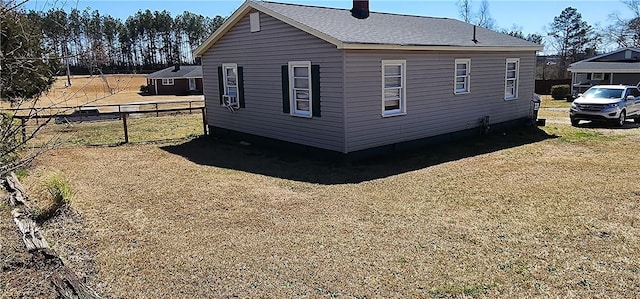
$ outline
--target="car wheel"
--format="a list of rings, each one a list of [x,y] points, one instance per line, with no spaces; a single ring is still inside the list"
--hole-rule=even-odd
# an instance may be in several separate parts
[[[623,110],[620,114],[620,115],[616,122],[616,126],[621,127],[624,125],[626,117],[626,112]]]
[[[636,123],[640,123],[640,116],[639,116],[635,118],[634,119],[635,124]]]
[[[580,121],[580,120],[572,118],[570,118],[571,122],[571,125],[574,126],[578,126]]]

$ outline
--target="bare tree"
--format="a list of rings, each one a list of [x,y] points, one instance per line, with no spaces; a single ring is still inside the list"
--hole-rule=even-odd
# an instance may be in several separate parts
[[[488,29],[494,29],[495,25],[495,20],[490,16],[488,0],[482,0],[480,8],[478,12],[477,23],[477,25]]]
[[[472,18],[472,1],[470,0],[458,0],[459,12],[459,14],[461,18],[464,22],[470,23]]]
[[[640,47],[640,0],[626,0],[622,1],[627,7],[631,11],[632,15],[629,19],[622,18],[621,16],[615,14],[611,16],[612,22],[603,32],[606,34],[606,38],[621,47]]]

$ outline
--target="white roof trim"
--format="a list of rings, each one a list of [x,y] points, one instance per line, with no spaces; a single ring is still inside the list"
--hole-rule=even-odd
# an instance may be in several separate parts
[[[530,51],[539,51],[543,50],[543,46],[521,47],[493,47],[471,46],[440,46],[418,45],[401,45],[379,44],[353,44],[345,43],[335,38],[321,32],[313,28],[298,22],[290,18],[267,8],[251,0],[246,0],[223,24],[223,25],[210,36],[199,46],[193,52],[194,56],[200,57],[220,39],[225,34],[243,18],[252,8],[264,13],[294,27],[334,45],[339,49],[368,49],[372,50],[376,49],[383,50],[421,50],[444,51],[505,51],[509,52]]]
[[[250,1],[246,0],[230,17],[226,19],[224,23],[214,32],[199,46],[192,52],[194,56],[200,57],[216,42],[227,32],[240,21],[243,16],[249,11]]]
[[[640,69],[617,69],[613,70],[593,69],[586,69],[572,70],[572,68],[568,68],[568,71],[575,73],[615,73],[613,74],[620,73],[640,73]]]
[[[245,16],[249,12],[251,8],[255,9],[292,26],[306,32],[330,43],[336,45],[339,49],[342,44],[342,42],[332,37],[318,31],[310,27],[295,21],[283,15],[262,6],[258,3],[250,0],[246,0],[223,24],[218,30],[217,30],[198,47],[193,52],[194,55],[200,57],[216,42]]]
[[[401,45],[377,44],[348,44],[344,43],[342,47],[338,47],[339,49],[356,50],[412,50],[416,51],[420,50],[427,51],[471,51],[475,52],[480,51],[505,51],[509,52],[532,51],[538,51],[543,49],[543,46],[523,47],[494,47],[472,46],[445,46],[413,45],[409,46]]]

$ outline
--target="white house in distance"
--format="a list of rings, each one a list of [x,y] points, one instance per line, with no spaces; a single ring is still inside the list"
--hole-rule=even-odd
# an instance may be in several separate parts
[[[269,2],[245,1],[195,52],[202,60],[207,119],[211,134],[300,146],[308,150],[321,150],[358,157],[421,146],[477,132],[483,120],[489,120],[492,127],[520,124],[530,116],[530,103],[534,90],[534,75],[536,51],[543,49],[540,45],[452,19],[369,12],[368,1],[355,1],[352,10]]]

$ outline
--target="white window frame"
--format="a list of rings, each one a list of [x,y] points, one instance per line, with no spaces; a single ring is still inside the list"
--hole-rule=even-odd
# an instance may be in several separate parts
[[[471,64],[471,59],[466,58],[464,59],[455,59],[454,70],[454,94],[465,94],[470,93],[470,86]],[[460,64],[465,65],[466,73],[465,75],[458,75],[458,65],[462,65]],[[458,79],[463,79],[464,88],[461,89],[457,88],[458,83]]]
[[[223,92],[224,90],[223,96],[229,96],[230,100],[228,106],[237,107],[239,106],[239,100],[238,71],[236,63],[222,63],[223,79]],[[236,76],[236,85],[229,85],[228,80],[227,69],[232,69]],[[229,87],[235,88],[236,92],[236,97],[230,97],[229,92]]]
[[[162,80],[162,84],[163,86],[167,86],[174,85],[174,79],[172,78],[163,78]]]
[[[381,111],[382,117],[388,117],[404,115],[406,114],[406,60],[381,60]],[[385,71],[385,66],[398,66],[398,64],[401,68],[400,81],[401,87],[386,87],[385,80],[386,76]],[[385,109],[385,102],[387,101],[385,98],[385,90],[398,89],[400,90],[399,107],[398,109],[388,110]]]
[[[604,80],[605,74],[603,73],[592,73],[591,76],[591,80],[596,80],[600,81]]]
[[[504,99],[507,100],[513,100],[518,98],[519,86],[519,66],[520,58],[507,58],[505,66],[505,81],[504,90],[505,94]],[[515,64],[515,77],[509,77],[509,64]],[[510,84],[511,81],[513,85],[513,93],[507,93],[507,88]]]
[[[290,115],[300,117],[311,118],[313,115],[313,98],[311,66],[311,61],[292,61],[288,62],[289,88]],[[294,68],[301,67],[307,68],[308,88],[298,87],[295,86],[295,78],[296,80],[294,69]],[[308,94],[308,110],[299,110],[296,101],[304,102],[304,99],[298,99],[296,96],[298,91],[304,91],[307,90]]]

